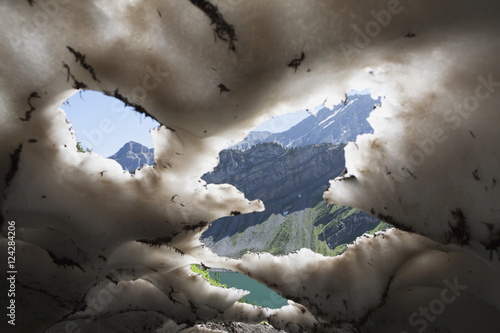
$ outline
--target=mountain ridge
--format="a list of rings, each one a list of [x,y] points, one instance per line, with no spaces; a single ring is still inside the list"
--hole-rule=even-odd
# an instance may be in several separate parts
[[[274,133],[267,131],[253,131],[241,142],[233,145],[229,149],[239,149],[243,150],[248,149],[256,144],[266,142],[274,142],[279,143],[285,147],[294,147],[303,146],[320,143],[327,143],[338,144],[356,140],[357,135],[367,133],[373,133],[373,130],[366,119],[374,108],[380,104],[380,98],[376,100],[372,99],[369,95],[352,95],[347,102],[336,106],[331,110],[327,108],[320,109],[315,116],[309,116],[287,130],[279,133]]]

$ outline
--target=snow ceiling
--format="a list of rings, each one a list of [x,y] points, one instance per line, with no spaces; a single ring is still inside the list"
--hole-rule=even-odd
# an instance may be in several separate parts
[[[268,322],[289,332],[494,332],[500,323],[499,253],[500,231],[500,156],[498,146],[500,135],[500,22],[498,1],[324,0],[112,0],[5,0],[0,3],[0,156],[0,183],[2,270],[7,271],[8,229],[15,220],[15,297],[7,296],[8,281],[2,281],[2,309],[15,299],[15,327],[4,314],[0,326],[4,332],[163,332],[190,331],[195,322],[224,321]],[[220,217],[265,209],[261,201],[248,201],[234,186],[206,184],[199,178],[217,164],[217,155],[229,140],[243,139],[250,129],[271,116],[324,104],[335,105],[352,89],[369,89],[383,100],[383,106],[374,110],[369,119],[375,133],[363,135],[346,147],[347,175],[334,179],[324,196],[327,201],[355,206],[398,227],[375,237],[361,237],[340,257],[327,258],[306,250],[278,258],[267,254],[246,254],[240,261],[218,257],[201,244],[198,237],[210,222]],[[155,147],[155,166],[143,168],[133,176],[124,172],[116,162],[91,154],[77,152],[74,132],[59,106],[78,89],[88,89],[114,96],[164,124],[152,133]],[[262,282],[290,300],[288,307],[274,310],[237,303],[245,291],[215,288],[189,270],[191,263],[234,269]]]

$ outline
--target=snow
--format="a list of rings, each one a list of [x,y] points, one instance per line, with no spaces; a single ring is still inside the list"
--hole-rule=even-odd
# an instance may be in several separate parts
[[[338,114],[344,111],[350,104],[354,103],[357,99],[355,99],[348,102],[348,103],[333,114],[329,116],[324,120],[319,123],[318,126],[324,123],[334,117]],[[333,120],[323,127],[323,129],[325,129],[329,126],[335,122],[335,120]]]
[[[323,129],[325,129],[332,124],[335,123],[335,120],[328,123],[328,124],[323,127]]]
[[[201,321],[243,321],[257,323],[265,320],[290,332],[382,332],[423,330],[495,332],[499,322],[499,217],[500,185],[498,144],[500,86],[498,2],[468,2],[366,1],[360,4],[344,1],[214,1],[222,16],[207,7],[206,13],[189,1],[130,1],[126,2],[42,0],[26,1],[7,0],[0,3],[0,27],[5,36],[0,45],[0,122],[2,249],[7,249],[7,221],[16,221],[16,329],[20,331],[102,331],[179,331]],[[265,209],[259,200],[250,201],[231,185],[206,185],[200,177],[216,165],[218,152],[232,141],[240,141],[263,119],[320,104],[331,107],[351,89],[369,89],[374,96],[383,96],[383,105],[372,112],[369,121],[375,133],[362,135],[345,147],[347,169],[353,177],[333,179],[324,199],[357,207],[408,231],[392,230],[374,237],[361,237],[340,257],[326,258],[307,250],[281,257],[251,253],[238,260],[218,257],[200,243],[199,236],[211,221],[234,212],[249,213]],[[117,163],[94,154],[76,152],[76,137],[59,106],[81,86],[123,98],[165,125],[152,132],[156,166],[143,168],[132,175],[123,172]],[[236,302],[246,292],[216,288],[189,272],[192,262],[232,269],[258,280],[291,300],[283,309],[269,310]],[[430,310],[432,321],[420,313],[420,308]],[[13,328],[2,320],[2,332]]]
[[[321,125],[335,116],[340,112],[341,112],[347,107],[343,107],[331,115],[329,116],[324,120],[319,123],[318,126]],[[324,127],[324,128],[328,126],[328,125]]]

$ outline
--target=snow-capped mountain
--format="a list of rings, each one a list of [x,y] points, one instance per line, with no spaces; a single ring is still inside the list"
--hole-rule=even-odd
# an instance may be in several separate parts
[[[269,142],[274,142],[279,143],[285,147],[295,147],[321,143],[330,143],[334,144],[345,143],[355,140],[357,135],[365,133],[372,133],[373,130],[366,120],[370,113],[376,106],[380,104],[380,100],[374,100],[368,95],[352,95],[346,103],[342,102],[331,110],[327,108],[320,109],[315,117],[311,115],[286,131],[279,133],[273,133],[265,131],[259,131],[251,132],[244,141],[234,145],[232,148],[237,149],[247,149],[258,143]]]

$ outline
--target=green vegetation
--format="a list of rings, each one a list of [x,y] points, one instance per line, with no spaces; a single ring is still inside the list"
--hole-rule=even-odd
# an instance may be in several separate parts
[[[341,222],[338,218],[331,219],[331,214],[341,206],[337,205],[333,207],[321,200],[317,200],[317,204],[312,208],[305,212],[302,216],[298,213],[289,215],[276,231],[271,239],[266,245],[266,251],[275,255],[284,255],[291,251],[303,248],[310,248],[311,250],[326,256],[331,256],[335,255],[334,250],[330,249],[325,240],[320,239],[320,234],[328,227],[332,227]]]
[[[299,148],[300,147],[294,147],[287,149],[285,154],[288,155],[293,155],[298,152]]]
[[[380,222],[375,228],[371,230],[366,232],[368,234],[373,235],[377,232],[384,231],[390,228],[393,228],[393,226],[387,223],[380,221]],[[343,244],[339,245],[333,250],[334,254],[335,255],[339,255],[345,252],[346,248],[347,248],[347,244]]]
[[[321,234],[326,230],[334,228],[340,224],[344,218],[356,212],[356,209],[352,208],[345,209],[345,207],[340,205],[329,205],[324,202],[321,202],[313,208],[309,215],[314,229],[314,242],[311,246],[311,249],[318,253],[328,256],[335,256],[342,252],[338,247],[332,250],[324,240],[321,240]]]
[[[240,233],[238,232],[231,236],[231,240],[233,248],[234,246],[235,248],[238,242],[238,239],[240,235]]]
[[[80,143],[82,142],[77,142],[76,147],[78,152],[85,153],[91,153],[92,151],[92,149],[87,148],[83,148],[82,144]]]
[[[255,253],[259,251],[253,248],[247,248],[242,250],[234,257],[236,258],[240,258],[248,252],[253,253]]]
[[[355,240],[358,235],[354,235],[343,240],[343,243],[331,249],[325,240],[324,232],[333,229],[338,228],[343,221],[351,215],[360,212],[355,208],[338,205],[330,205],[319,199],[316,205],[307,212],[302,217],[293,213],[286,218],[276,231],[271,239],[266,245],[266,251],[275,255],[284,255],[291,251],[306,247],[318,253],[328,256],[335,256],[341,254],[346,250],[347,244]],[[381,222],[374,228],[366,233],[373,234],[376,232],[385,230],[392,227],[389,223]]]
[[[231,238],[232,246],[235,247],[237,246],[239,238],[242,237],[243,237],[243,232],[245,231],[239,231],[232,235]],[[247,223],[244,224],[245,228],[246,228]]]
[[[262,142],[264,143],[259,143],[254,146],[275,146],[279,147],[284,148],[282,144],[274,142]]]
[[[191,270],[195,273],[199,274],[200,275],[204,278],[209,281],[210,284],[214,286],[219,287],[227,288],[226,284],[221,284],[220,280],[220,276],[217,271],[216,273],[215,271],[215,280],[210,277],[209,271],[208,269],[204,269],[198,265],[194,264],[191,265]]]
[[[334,254],[334,256],[339,255],[340,255],[345,252],[346,248],[347,248],[347,244],[342,244],[340,245],[339,245],[333,250]]]
[[[390,224],[381,221],[376,227],[368,232],[366,232],[372,235],[373,235],[377,232],[386,230],[387,229],[392,228],[394,227]]]
[[[269,253],[277,255],[283,255],[287,253],[286,248],[288,244],[294,235],[292,233],[294,229],[294,222],[292,218],[287,218],[281,225],[277,230],[266,247],[267,247]]]

